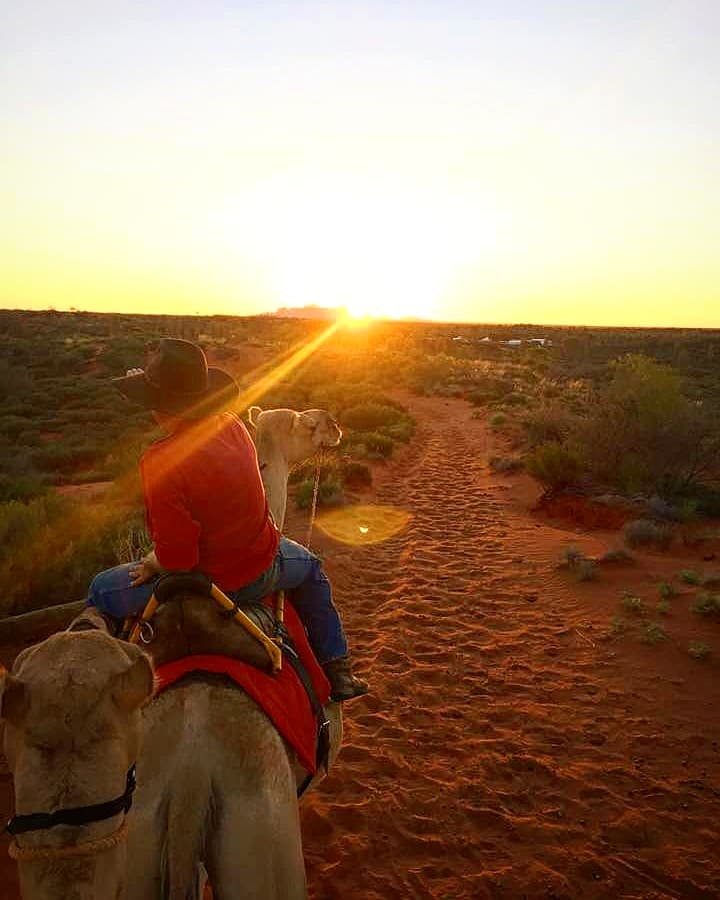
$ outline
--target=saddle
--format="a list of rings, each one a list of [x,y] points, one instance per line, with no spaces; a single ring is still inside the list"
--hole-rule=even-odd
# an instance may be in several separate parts
[[[126,620],[122,636],[131,642],[142,644],[157,667],[187,656],[213,654],[233,657],[264,671],[278,671],[282,664],[281,644],[288,637],[282,623],[284,597],[278,594],[274,612],[263,603],[240,606],[234,603],[201,572],[169,572],[157,581],[152,596],[138,620]],[[231,619],[243,626],[236,628]]]
[[[299,655],[284,624],[284,592],[278,592],[274,598],[274,608],[264,603],[238,605],[229,598],[201,572],[169,572],[156,582],[153,594],[139,618],[126,621],[120,636],[134,643],[142,644],[151,657],[156,670],[187,657],[231,657],[269,674],[277,674],[285,662],[293,669],[306,693],[316,724],[316,766],[327,769],[329,750],[329,723],[310,676]],[[309,775],[299,789],[300,794],[309,783]]]

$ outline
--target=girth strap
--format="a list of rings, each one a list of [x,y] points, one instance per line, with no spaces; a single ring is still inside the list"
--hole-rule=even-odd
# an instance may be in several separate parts
[[[130,810],[132,803],[132,796],[136,787],[136,779],[135,764],[127,772],[125,792],[120,796],[108,802],[73,808],[61,809],[51,813],[36,813],[14,816],[7,824],[5,830],[12,835],[20,834],[31,831],[46,830],[58,825],[80,826],[108,819],[122,812],[126,813]]]
[[[324,768],[327,774],[329,763],[330,737],[329,732],[330,724],[326,716],[325,711],[317,696],[312,681],[295,648],[286,630],[281,625],[282,633],[282,646],[283,656],[295,671],[306,692],[318,726],[316,750],[316,769]],[[297,797],[302,796],[312,780],[313,775],[309,773],[297,789]]]

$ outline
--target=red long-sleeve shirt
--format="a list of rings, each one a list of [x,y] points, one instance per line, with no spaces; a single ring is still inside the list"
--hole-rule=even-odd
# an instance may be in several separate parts
[[[201,570],[225,591],[234,590],[253,581],[272,564],[279,542],[279,534],[269,513],[259,470],[255,447],[244,425],[233,414],[225,413],[185,427],[147,449],[140,462],[148,526],[154,541],[157,560],[167,570]]]

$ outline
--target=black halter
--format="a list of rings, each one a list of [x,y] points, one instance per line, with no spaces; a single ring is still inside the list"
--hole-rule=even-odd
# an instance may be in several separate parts
[[[127,772],[125,792],[120,796],[108,802],[73,808],[61,809],[51,813],[36,813],[14,816],[8,823],[5,830],[13,836],[19,834],[31,831],[46,830],[58,825],[80,826],[108,819],[122,812],[126,813],[130,810],[132,803],[132,796],[136,786],[135,763]]]

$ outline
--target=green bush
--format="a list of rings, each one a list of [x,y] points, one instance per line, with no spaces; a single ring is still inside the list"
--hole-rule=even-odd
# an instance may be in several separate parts
[[[641,638],[643,642],[652,645],[667,640],[668,636],[662,624],[655,622],[647,623]]]
[[[329,476],[320,481],[317,501],[319,506],[332,506],[341,504],[344,500],[343,487],[341,482],[337,477]],[[309,508],[312,503],[314,488],[314,479],[307,479],[299,484],[296,492],[295,499],[297,507],[301,509]]]
[[[643,615],[645,611],[645,605],[641,598],[627,593],[623,596],[622,605],[627,612],[637,615]]]
[[[678,574],[679,579],[686,584],[694,586],[700,585],[702,578],[694,570],[681,570]]]
[[[23,501],[28,501],[43,494],[47,490],[47,486],[44,480],[40,477],[36,475],[23,475],[14,477],[6,474],[0,474],[0,503],[16,500]]]
[[[556,404],[546,404],[528,413],[523,420],[523,424],[526,428],[530,444],[534,447],[540,444],[552,442],[562,444],[566,439],[570,431],[571,422],[570,417],[565,407],[558,403]]]
[[[497,412],[490,417],[489,423],[491,427],[496,428],[506,424],[507,418],[505,414],[501,412]]]
[[[517,472],[523,469],[524,465],[523,461],[516,457],[507,457],[491,456],[489,459],[489,465],[492,470],[496,472],[507,473]]]
[[[700,615],[711,617],[720,617],[720,595],[705,593],[699,593],[693,606],[692,611]]]
[[[395,407],[369,402],[348,409],[343,413],[342,424],[350,428],[361,430],[374,430],[381,426],[395,425],[402,417],[402,413]]]
[[[383,430],[386,435],[394,440],[403,443],[409,443],[415,432],[415,422],[409,418],[392,425],[385,426]]]
[[[349,487],[368,487],[372,485],[372,472],[368,466],[356,461],[351,461],[343,464],[342,469],[342,475],[344,483]]]
[[[712,652],[710,647],[703,643],[692,641],[688,647],[688,654],[698,661],[703,661],[709,658]]]
[[[595,401],[575,428],[574,437],[582,463],[601,482],[615,485],[625,492],[653,492],[665,498],[678,496],[688,489],[715,462],[720,445],[717,424],[710,415],[686,395],[685,379],[670,367],[641,354],[628,354],[612,364],[612,380],[596,394]]]
[[[639,519],[626,523],[623,532],[624,539],[628,546],[635,548],[645,546],[653,546],[666,551],[672,542],[674,534],[674,529],[666,523],[659,523],[645,519]]]
[[[555,442],[550,442],[539,445],[531,452],[526,461],[526,470],[534,477],[541,482],[548,492],[556,491],[575,483],[580,473],[580,465],[575,455],[566,447]]]
[[[388,458],[392,455],[394,447],[394,443],[391,438],[377,432],[371,432],[362,434],[362,441],[367,451],[369,456],[375,456],[384,458]]]

